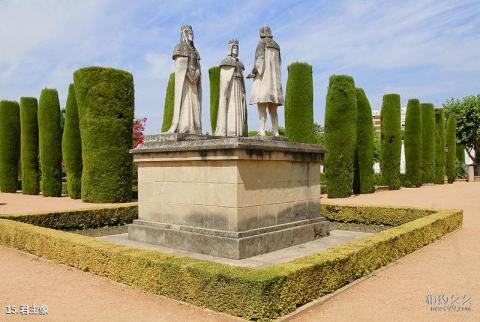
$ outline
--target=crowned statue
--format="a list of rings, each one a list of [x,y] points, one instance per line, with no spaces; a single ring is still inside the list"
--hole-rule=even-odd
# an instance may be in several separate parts
[[[273,135],[278,137],[278,122],[277,107],[284,104],[284,98],[281,80],[281,63],[280,46],[273,40],[273,36],[269,26],[264,26],[260,28],[260,40],[256,49],[254,66],[251,73],[246,78],[253,78],[252,95],[250,104],[257,104],[259,113],[260,127],[259,135],[265,136],[265,124],[268,110],[271,119]]]
[[[229,51],[227,57],[223,59],[220,65],[220,88],[219,103],[215,136],[248,136],[245,84],[243,74],[244,66],[238,58],[239,48],[238,40],[230,40],[229,45]]]
[[[201,117],[201,96],[202,92],[201,81],[200,57],[193,41],[194,35],[191,25],[185,25],[181,27],[180,42],[175,46],[172,57],[175,62],[175,87],[173,116],[171,126],[167,133],[181,133],[202,134]]]

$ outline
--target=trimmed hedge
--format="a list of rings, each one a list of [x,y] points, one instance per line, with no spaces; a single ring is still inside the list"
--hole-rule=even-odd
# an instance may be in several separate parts
[[[395,190],[400,189],[400,172],[401,150],[402,143],[401,122],[401,112],[400,95],[396,94],[384,94],[381,112],[381,140],[380,165],[383,185],[388,185],[391,190]]]
[[[102,67],[87,67],[75,71],[74,76],[75,91],[79,112],[83,166],[81,192],[82,200],[89,202],[127,202],[131,199],[132,179],[132,156],[128,153],[132,143],[132,130],[134,115],[134,87],[132,74],[125,71]]]
[[[208,72],[209,72],[210,89],[210,121],[211,125],[212,135],[215,133],[216,129],[217,120],[219,104],[220,90],[220,67],[216,66],[210,68]]]
[[[374,184],[374,172],[373,168],[374,162],[373,158],[374,154],[374,130],[371,107],[367,97],[363,89],[357,87],[356,91],[357,105],[357,138],[355,154],[354,170],[353,193],[358,194],[371,193],[375,191]]]
[[[353,78],[347,75],[332,75],[329,80],[329,86],[326,100],[325,123],[325,144],[327,152],[325,158],[325,169],[327,182],[328,198],[338,198],[347,197],[352,194],[354,163],[354,159],[356,140],[356,133],[357,103],[355,85]]]
[[[163,295],[200,306],[253,320],[262,320],[273,319],[293,311],[298,307],[333,291],[432,242],[448,233],[461,227],[463,219],[462,210],[442,210],[396,227],[288,262],[259,269],[243,268],[184,257],[178,257],[159,252],[131,248],[89,237],[35,226],[10,220],[0,220],[0,245],[11,247],[43,257],[58,263],[67,265],[105,277],[153,293]],[[426,212],[418,209],[422,215]]]
[[[435,109],[435,159],[434,182],[436,184],[444,184],[445,176],[445,160],[446,156],[445,149],[445,115],[443,109]]]
[[[61,166],[62,158],[61,153],[60,106],[57,89],[43,89],[40,95],[38,113],[39,135],[39,144],[41,171],[42,180],[41,185],[42,195],[46,197],[52,196],[57,197],[62,195],[62,170]]]
[[[456,158],[457,154],[456,147],[457,149],[456,138],[456,130],[457,124],[455,115],[452,114],[448,117],[446,129],[446,136],[445,134],[447,152],[446,155],[446,172],[448,183],[454,183],[456,176]]]
[[[173,117],[174,104],[175,86],[175,73],[171,73],[168,82],[165,96],[164,105],[164,109],[162,125],[161,131],[163,132],[167,132],[171,126],[172,121]]]
[[[67,176],[67,191],[70,198],[75,199],[81,198],[81,187],[82,165],[82,151],[79,122],[78,111],[74,85],[70,83],[66,105],[65,120],[62,143],[62,148],[64,164]]]
[[[313,85],[312,66],[307,63],[297,62],[288,65],[288,77],[286,86],[285,105],[285,128],[287,137],[290,141],[302,143],[315,143],[314,123],[313,114]]]
[[[429,103],[421,103],[422,121],[422,183],[434,183],[434,174],[435,152],[435,115],[434,108],[433,104]]]
[[[18,185],[19,164],[20,152],[20,138],[21,134],[20,125],[20,114],[18,102],[3,100],[0,103],[0,191],[3,192],[13,193],[17,191]]]
[[[120,206],[114,206],[98,208],[82,209],[63,211],[35,213],[29,214],[0,214],[0,219],[7,219],[53,229],[60,230],[73,230],[122,225],[132,223],[134,219],[138,219],[138,205],[135,203],[131,203]]]
[[[422,157],[422,124],[420,103],[418,99],[409,99],[407,106],[407,109],[405,123],[405,139],[404,143],[405,147],[406,177],[406,186],[420,187],[422,184],[422,173],[421,169]]]
[[[21,166],[22,194],[31,195],[38,195],[40,191],[40,180],[39,155],[38,121],[38,103],[36,98],[32,97],[22,97],[20,100],[21,138]]]

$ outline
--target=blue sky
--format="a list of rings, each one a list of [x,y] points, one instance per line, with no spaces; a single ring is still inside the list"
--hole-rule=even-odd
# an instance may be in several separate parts
[[[200,52],[203,71],[203,132],[209,132],[209,111],[208,68],[217,64],[226,55],[228,39],[235,38],[240,41],[240,57],[249,72],[252,65],[260,25],[271,25],[274,37],[282,48],[282,77],[285,85],[287,78],[287,65],[296,61],[305,61],[313,65],[314,77],[314,113],[316,122],[323,123],[328,77],[332,74],[349,74],[353,76],[357,86],[365,89],[373,109],[379,109],[383,94],[392,92],[401,94],[403,106],[412,96],[439,105],[450,97],[459,97],[480,92],[480,1],[417,0],[387,1],[157,1],[142,0],[132,1],[97,0],[70,1],[50,0],[0,0],[0,99],[18,99],[22,96],[38,96],[43,87],[58,88],[62,107],[65,103],[68,86],[76,69],[90,65],[110,66],[130,71],[134,74],[136,115],[148,118],[146,133],[158,133],[161,126],[165,91],[169,73],[173,71],[172,50],[179,38],[179,29],[182,24],[191,24],[194,29],[196,46]],[[256,106],[249,107],[249,128],[258,129]],[[283,108],[279,119],[283,125]],[[247,81],[248,94],[251,83]]]

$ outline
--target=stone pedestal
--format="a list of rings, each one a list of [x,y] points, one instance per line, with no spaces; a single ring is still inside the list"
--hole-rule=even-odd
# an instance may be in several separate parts
[[[310,241],[328,234],[328,223],[320,214],[320,162],[324,152],[319,146],[291,143],[275,139],[199,137],[171,138],[157,136],[146,138],[145,144],[132,151],[134,160],[138,167],[139,219],[129,226],[129,239],[226,258],[241,259]]]

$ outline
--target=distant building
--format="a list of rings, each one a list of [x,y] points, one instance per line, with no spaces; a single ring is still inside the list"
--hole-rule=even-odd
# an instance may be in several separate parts
[[[373,110],[372,113],[373,122],[375,131],[380,132],[381,128],[381,115],[380,110]],[[405,129],[406,109],[407,108],[401,108],[401,129],[403,130]]]

